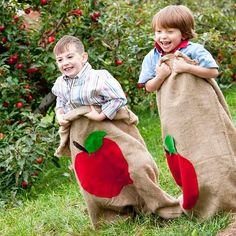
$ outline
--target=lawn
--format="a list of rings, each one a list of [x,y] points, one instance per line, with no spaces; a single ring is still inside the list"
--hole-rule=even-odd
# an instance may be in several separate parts
[[[133,220],[123,220],[109,225],[105,224],[96,233],[91,227],[85,204],[80,193],[79,187],[75,180],[74,176],[70,169],[70,160],[66,158],[60,159],[61,168],[56,167],[50,163],[40,177],[39,181],[30,190],[22,192],[21,197],[17,203],[17,206],[0,211],[0,236],[33,236],[74,235],[108,235],[137,235],[184,236],[212,236],[227,226],[230,222],[230,214],[224,213],[216,216],[206,221],[200,222],[196,219],[190,220],[184,215],[177,219],[166,221],[162,220],[156,216],[147,216],[139,215]],[[179,195],[180,191],[174,183],[166,166],[162,145],[159,120],[157,113],[147,114],[141,114],[137,112],[140,118],[140,122],[138,127],[146,142],[148,147],[156,162],[160,170],[160,181],[161,187],[169,193],[175,196]],[[236,125],[236,86],[224,91],[224,93],[231,111],[235,125]]]

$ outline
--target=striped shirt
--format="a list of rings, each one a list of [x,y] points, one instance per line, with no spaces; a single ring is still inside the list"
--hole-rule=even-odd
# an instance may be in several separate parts
[[[71,79],[63,75],[57,78],[52,89],[52,93],[57,96],[56,108],[63,108],[65,113],[75,108],[85,105],[96,105],[100,106],[102,111],[109,119],[113,119],[119,109],[127,103],[126,98],[121,86],[117,80],[106,70],[96,70],[92,69],[91,65],[87,62],[82,69],[75,78]]]

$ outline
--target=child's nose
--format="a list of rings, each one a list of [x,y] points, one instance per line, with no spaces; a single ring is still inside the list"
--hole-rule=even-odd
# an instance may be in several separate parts
[[[162,32],[160,36],[160,38],[166,38],[167,34],[164,32]]]
[[[67,59],[65,59],[62,61],[62,65],[67,65],[69,63]]]

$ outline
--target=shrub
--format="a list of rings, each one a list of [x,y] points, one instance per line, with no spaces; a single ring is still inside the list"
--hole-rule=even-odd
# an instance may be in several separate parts
[[[13,199],[17,192],[21,189],[26,189],[31,187],[35,180],[37,180],[39,174],[48,162],[53,160],[58,165],[58,161],[53,157],[54,149],[58,144],[58,136],[56,127],[52,124],[41,121],[42,115],[33,115],[27,112],[23,112],[21,115],[21,121],[6,127],[4,133],[0,133],[0,154],[1,158],[0,167],[0,197],[2,200]],[[12,112],[9,117],[13,114]]]

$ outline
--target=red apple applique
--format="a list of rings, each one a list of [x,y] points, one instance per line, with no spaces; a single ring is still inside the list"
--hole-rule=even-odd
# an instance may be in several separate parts
[[[124,157],[122,152],[118,145],[113,141],[105,137],[106,133],[105,131],[94,131],[89,135],[85,141],[85,147],[83,147],[79,144],[73,140],[74,145],[82,151],[76,155],[74,163],[74,167],[76,175],[82,187],[88,192],[98,197],[112,198],[118,195],[121,191],[123,187],[129,184],[132,184],[133,182],[128,171],[128,164]]]
[[[176,183],[181,187],[182,187],[183,195],[183,208],[187,210],[192,209],[195,205],[197,201],[199,195],[198,184],[197,176],[194,167],[190,161],[184,157],[179,154],[176,149],[173,137],[169,135],[167,135],[165,139],[165,144],[169,151],[165,150],[166,154],[167,161],[169,168]]]

